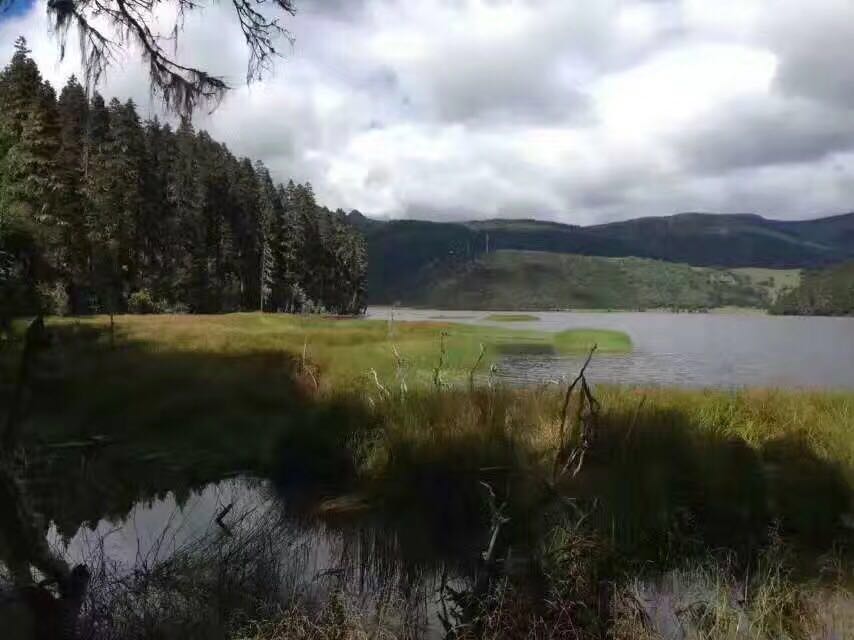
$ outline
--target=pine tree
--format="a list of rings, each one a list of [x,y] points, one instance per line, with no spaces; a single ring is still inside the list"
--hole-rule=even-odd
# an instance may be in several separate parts
[[[27,47],[26,39],[19,37],[16,41],[14,47],[15,51],[11,61],[0,76],[0,121],[5,127],[15,142],[20,138],[24,124],[30,113],[31,108],[40,92],[42,85],[41,75],[35,62],[30,56],[31,51]]]
[[[275,225],[283,217],[282,205],[269,172],[263,162],[259,161],[255,165],[258,184],[258,196],[260,239],[260,307],[262,311],[271,307],[275,310],[275,301],[273,300],[274,278],[276,271],[275,256],[276,258],[274,231]]]
[[[88,282],[88,270],[91,260],[86,221],[87,206],[84,179],[85,146],[89,107],[85,92],[73,75],[61,92],[58,103],[58,111],[61,130],[59,154],[57,158],[59,183],[58,204],[58,217],[62,223],[63,234],[62,241],[66,250],[64,279],[68,288],[72,313],[82,313],[88,310],[88,298],[86,286]]]
[[[175,150],[174,163],[170,170],[170,178],[168,190],[170,202],[175,211],[175,229],[180,243],[177,248],[180,252],[175,261],[175,285],[180,300],[193,312],[211,312],[208,300],[208,273],[204,239],[201,224],[203,206],[204,202],[200,171],[198,165],[196,136],[191,122],[187,119],[183,119],[175,135]]]
[[[270,226],[270,240],[272,256],[273,273],[271,278],[273,307],[277,310],[289,312],[300,312],[304,306],[305,294],[301,284],[303,274],[300,269],[300,248],[302,244],[302,230],[294,207],[295,187],[293,181],[289,181],[287,189],[280,184],[277,188],[277,198],[279,206],[275,208],[276,215]]]
[[[51,86],[43,81],[22,39],[0,78],[0,331],[12,312],[58,311],[68,295],[74,313],[168,309],[204,313],[255,309],[296,312],[324,309],[338,313],[359,313],[364,307],[366,253],[364,242],[340,210],[334,213],[318,206],[310,184],[275,185],[265,165],[238,158],[204,132],[197,133],[186,119],[175,132],[155,119],[141,125],[134,103],[113,99],[108,106],[97,92],[89,102],[79,81],[70,77],[58,100]]]
[[[113,179],[115,174],[110,135],[110,114],[101,95],[96,93],[91,100],[84,152],[83,178],[87,209],[86,214],[86,233],[88,245],[91,249],[87,283],[90,295],[90,308],[97,311],[115,313],[121,304],[121,282],[116,224],[113,208],[117,199]]]
[[[259,212],[258,183],[251,161],[243,157],[234,169],[232,187],[235,208],[232,220],[232,227],[238,250],[239,270],[242,309],[260,309],[261,235],[261,228]]]

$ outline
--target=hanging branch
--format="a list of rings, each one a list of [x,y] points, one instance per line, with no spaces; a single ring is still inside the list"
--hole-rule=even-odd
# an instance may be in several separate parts
[[[60,58],[65,56],[68,31],[73,24],[77,27],[79,36],[79,52],[87,87],[91,88],[99,82],[108,67],[115,62],[117,51],[131,45],[138,46],[148,66],[152,93],[159,95],[168,109],[189,116],[200,103],[218,103],[230,86],[222,79],[202,69],[179,64],[164,48],[164,43],[171,42],[175,51],[186,13],[207,7],[208,3],[191,0],[175,0],[177,16],[169,36],[151,30],[155,9],[161,4],[160,0],[48,0],[47,9],[59,38]],[[294,37],[279,23],[280,14],[295,15],[293,0],[231,0],[249,52],[246,81],[260,80],[265,72],[270,70],[273,58],[280,55],[275,43],[281,36],[291,44]],[[276,16],[268,17],[260,8],[269,5]],[[14,0],[3,0],[3,6],[8,8]],[[94,19],[101,21],[96,27]]]

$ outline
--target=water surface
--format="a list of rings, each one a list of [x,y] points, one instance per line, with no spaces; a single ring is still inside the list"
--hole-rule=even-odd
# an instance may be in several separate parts
[[[591,378],[598,381],[628,384],[698,387],[792,387],[854,389],[854,318],[768,316],[756,314],[681,314],[658,312],[536,312],[539,321],[513,323],[512,328],[557,331],[575,328],[598,328],[624,331],[631,337],[634,347],[630,354],[597,356],[590,367]],[[499,363],[501,377],[512,382],[543,382],[560,379],[577,370],[583,358],[541,352],[525,354],[504,354]],[[494,325],[507,329],[506,322],[490,322],[485,318],[497,312],[447,311],[395,308],[393,313],[396,320],[427,320],[441,315],[448,321]],[[389,307],[372,307],[367,311],[370,318],[387,319],[392,311]]]

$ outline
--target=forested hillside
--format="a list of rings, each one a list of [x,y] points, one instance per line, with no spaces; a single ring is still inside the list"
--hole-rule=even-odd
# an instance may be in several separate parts
[[[471,262],[443,272],[436,272],[431,282],[403,297],[402,303],[438,308],[546,310],[575,308],[640,310],[658,308],[685,310],[701,310],[723,306],[766,307],[769,302],[767,290],[753,285],[747,276],[720,269],[692,267],[688,265],[638,258],[608,258],[544,252],[502,250],[483,255]]]
[[[772,308],[773,313],[789,315],[854,315],[854,261],[820,270],[809,270],[804,273],[799,286],[783,294]]]
[[[365,306],[367,255],[362,235],[347,223],[344,213],[318,207],[310,184],[275,185],[265,165],[235,155],[184,119],[176,129],[155,119],[142,122],[132,101],[106,100],[96,93],[89,100],[82,85],[72,76],[58,95],[42,77],[23,40],[19,40],[11,63],[0,73],[0,303],[5,313],[60,313],[184,311],[202,313],[257,309],[291,311],[322,309],[339,314],[360,312]]]
[[[801,221],[774,221],[754,215],[678,214],[673,216],[650,218],[586,227],[533,220],[493,220],[463,223],[439,223],[403,220],[386,222],[372,221],[360,216],[354,220],[367,236],[370,264],[369,281],[370,301],[388,303],[410,296],[413,289],[429,285],[437,273],[444,273],[480,256],[487,250],[518,250],[611,257],[640,257],[699,266],[728,267],[754,267],[795,269],[823,266],[854,258],[854,214]]]

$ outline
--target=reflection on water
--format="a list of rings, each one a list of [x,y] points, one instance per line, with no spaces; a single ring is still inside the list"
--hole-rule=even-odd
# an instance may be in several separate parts
[[[210,484],[179,498],[171,491],[162,497],[137,501],[124,517],[105,519],[82,525],[71,537],[63,537],[52,522],[46,535],[50,544],[70,565],[85,564],[93,574],[87,614],[97,619],[86,619],[83,623],[97,628],[99,616],[112,618],[114,610],[139,612],[144,597],[139,594],[155,587],[158,600],[178,601],[188,598],[181,588],[184,574],[194,580],[206,574],[221,574],[218,580],[227,583],[235,579],[229,573],[241,573],[241,590],[248,591],[261,587],[267,608],[285,608],[294,601],[322,603],[335,594],[346,594],[347,602],[369,617],[389,608],[412,637],[442,637],[439,619],[438,579],[445,567],[405,562],[397,532],[363,520],[335,526],[304,515],[288,513],[287,502],[268,481],[239,477]],[[253,561],[265,567],[261,577],[244,575],[259,571],[247,566]],[[202,594],[206,588],[202,577],[194,590]],[[170,618],[184,615],[176,610],[166,609]],[[0,578],[0,595],[5,590]]]
[[[854,318],[784,317],[757,315],[718,315],[714,314],[538,312],[539,321],[514,323],[513,328],[558,331],[575,328],[596,328],[620,330],[630,334],[634,347],[632,353],[623,355],[599,355],[590,366],[590,377],[596,381],[639,385],[740,387],[745,386],[770,387],[854,388]],[[551,353],[505,354],[498,366],[501,374],[508,382],[544,382],[561,379],[577,370],[583,359]],[[440,312],[449,321],[507,326],[485,320],[491,312]],[[393,309],[396,320],[426,320],[441,314],[435,310]],[[390,308],[374,307],[368,310],[368,317],[388,319]]]

